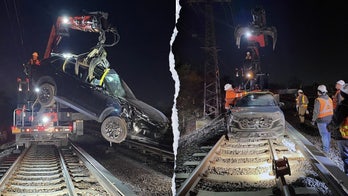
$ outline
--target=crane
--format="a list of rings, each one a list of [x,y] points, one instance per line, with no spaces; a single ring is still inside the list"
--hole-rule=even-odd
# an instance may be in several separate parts
[[[52,26],[50,35],[48,41],[44,56],[44,58],[48,58],[57,48],[63,36],[69,36],[69,29],[79,30],[79,31],[99,33],[99,40],[97,46],[112,46],[116,44],[119,40],[119,35],[115,28],[111,27],[108,23],[107,19],[109,14],[105,12],[96,11],[98,12],[90,12],[86,15],[80,16],[58,16],[56,23]],[[109,45],[105,44],[106,39],[105,34],[106,32],[110,32],[114,34],[115,38],[113,43]]]
[[[263,80],[258,78],[265,74],[261,73],[260,60],[259,47],[265,47],[269,44],[267,37],[271,37],[273,40],[273,50],[275,50],[277,39],[277,31],[276,27],[272,26],[267,26],[266,17],[266,13],[264,9],[260,7],[258,7],[251,10],[252,18],[253,16],[253,21],[247,26],[243,27],[239,25],[236,27],[235,32],[236,45],[240,48],[241,42],[242,37],[246,37],[248,52],[250,55],[245,60],[243,66],[241,75],[244,76],[244,88],[247,89],[248,84],[251,90],[252,90],[258,85],[261,89],[263,84]],[[258,80],[261,84],[256,84]]]

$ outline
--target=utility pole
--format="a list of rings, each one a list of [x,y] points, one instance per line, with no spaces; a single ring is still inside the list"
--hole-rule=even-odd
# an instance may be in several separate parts
[[[204,7],[205,31],[204,45],[203,49],[205,50],[204,77],[204,118],[211,117],[217,117],[221,112],[222,102],[221,98],[220,83],[220,76],[218,62],[218,51],[216,45],[215,29],[214,16],[213,3],[218,2],[222,3],[223,2],[230,2],[230,0],[188,0],[187,3],[205,3]]]

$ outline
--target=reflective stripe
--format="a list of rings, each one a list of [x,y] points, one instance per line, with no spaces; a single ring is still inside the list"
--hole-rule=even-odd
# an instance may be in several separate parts
[[[236,93],[236,92],[232,90],[228,90],[227,89],[225,98],[228,99],[232,99],[241,97],[245,95],[247,93],[241,92],[243,93]]]
[[[321,98],[317,98],[320,104],[320,105],[319,111],[318,118],[322,118],[328,116],[333,115],[333,104],[331,98],[325,99]]]
[[[339,131],[340,129],[341,136],[346,139],[348,139],[348,117],[346,117],[344,121],[341,125]]]
[[[307,107],[308,106],[308,102],[306,102],[305,95],[299,95],[296,99],[297,105]]]
[[[307,106],[307,104],[305,104],[305,97],[306,96],[302,95],[302,106]]]

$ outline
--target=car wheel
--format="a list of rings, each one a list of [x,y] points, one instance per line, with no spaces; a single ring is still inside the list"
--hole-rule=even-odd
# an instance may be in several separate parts
[[[115,143],[120,143],[125,140],[125,139],[127,135],[127,125],[125,120],[117,116],[109,116],[111,117],[107,117],[103,122],[101,126],[101,132],[103,137],[108,141]]]
[[[43,83],[39,88],[40,90],[38,94],[38,101],[42,107],[48,107],[52,106],[55,102],[54,97],[55,91],[55,87],[52,85],[47,83]]]

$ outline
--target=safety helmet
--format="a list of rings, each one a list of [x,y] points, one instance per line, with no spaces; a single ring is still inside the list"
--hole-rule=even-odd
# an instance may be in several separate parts
[[[304,92],[300,89],[299,88],[298,93],[302,93]]]
[[[340,80],[335,83],[342,85],[342,86],[346,83],[342,80]]]
[[[38,53],[37,52],[33,52],[32,56],[33,55],[34,56],[38,56]]]
[[[340,92],[341,96],[345,99],[348,99],[348,84],[345,84],[341,87]]]
[[[323,94],[327,93],[327,90],[325,85],[319,85],[317,89],[319,91],[320,91],[321,94]]]
[[[230,84],[225,84],[224,89],[225,91],[231,89],[232,89],[232,85]]]
[[[248,50],[247,55],[250,55],[250,52]]]

